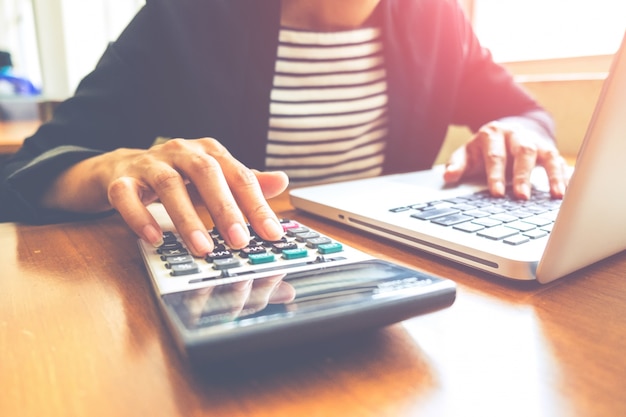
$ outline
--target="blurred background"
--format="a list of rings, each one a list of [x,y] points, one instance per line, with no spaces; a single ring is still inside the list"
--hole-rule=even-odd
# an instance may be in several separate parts
[[[495,59],[505,65],[554,116],[557,122],[561,151],[572,156],[576,153],[608,69],[612,55],[617,48],[626,29],[626,0],[460,0],[482,43],[491,50]],[[115,39],[146,0],[0,0],[0,120],[39,118],[38,103],[57,102],[71,95],[80,81],[94,66],[108,43]],[[442,160],[459,141],[466,140],[468,131],[454,128],[450,131],[448,143],[442,151]]]

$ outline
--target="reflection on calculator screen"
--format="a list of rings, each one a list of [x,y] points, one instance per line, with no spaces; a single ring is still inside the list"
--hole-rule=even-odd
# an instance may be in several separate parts
[[[368,261],[359,263],[309,271],[276,275],[197,289],[178,293],[162,295],[164,302],[173,310],[180,321],[188,330],[240,327],[266,321],[283,319],[295,315],[308,315],[362,303],[371,302],[373,295],[392,287],[398,283],[409,283],[417,286],[424,278],[416,276],[415,272],[392,264]]]

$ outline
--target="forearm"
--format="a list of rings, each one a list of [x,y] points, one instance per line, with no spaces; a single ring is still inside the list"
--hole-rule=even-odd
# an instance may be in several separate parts
[[[115,163],[125,154],[138,152],[137,150],[121,149],[115,151],[95,156],[81,161],[73,165],[64,171],[54,180],[43,194],[40,201],[41,206],[50,209],[81,213],[97,213],[111,210],[112,208],[107,196],[107,187],[115,171]]]
[[[499,119],[499,121],[507,124],[516,125],[526,129],[532,130],[541,135],[552,140],[554,143],[555,139],[555,130],[554,121],[549,113],[542,109],[532,111],[516,116],[510,116]]]

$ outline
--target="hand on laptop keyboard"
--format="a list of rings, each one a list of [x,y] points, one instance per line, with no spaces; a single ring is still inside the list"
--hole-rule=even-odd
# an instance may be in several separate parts
[[[532,170],[537,166],[542,166],[546,171],[550,186],[550,194],[555,198],[562,198],[569,179],[569,175],[566,162],[559,153],[554,142],[546,132],[540,132],[535,128],[531,128],[517,124],[508,124],[500,122],[492,122],[483,126],[470,141],[455,151],[448,161],[444,175],[445,182],[456,183],[464,177],[485,174],[491,195],[501,197],[505,195],[508,172],[512,183],[514,196],[519,199],[529,199],[531,195],[531,187],[530,178]]]

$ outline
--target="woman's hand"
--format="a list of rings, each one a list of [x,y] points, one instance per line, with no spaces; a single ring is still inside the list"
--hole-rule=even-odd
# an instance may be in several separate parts
[[[566,162],[559,153],[553,141],[533,130],[516,127],[498,122],[492,122],[483,126],[468,142],[453,153],[446,166],[444,174],[444,180],[449,183],[455,183],[466,177],[482,174],[486,175],[488,187],[493,196],[504,196],[506,189],[507,179],[511,181],[514,195],[521,199],[529,199],[531,191],[530,175],[535,166],[541,166],[546,170],[551,194],[554,198],[562,198],[569,180],[569,173]]]
[[[203,256],[213,250],[213,243],[193,204],[203,204],[230,247],[239,248],[246,246],[250,239],[247,221],[266,240],[277,240],[283,235],[283,230],[276,216],[265,200],[277,195],[286,189],[289,180],[283,172],[260,173],[249,169],[235,159],[216,139],[204,138],[192,140],[174,139],[146,150],[121,149],[85,160],[67,170],[60,176],[42,199],[42,203],[47,207],[82,212],[96,212],[115,208],[135,233],[154,246],[162,242],[162,230],[145,206],[158,199],[164,206],[181,236],[194,255]],[[191,194],[196,195],[200,201],[193,201]]]

